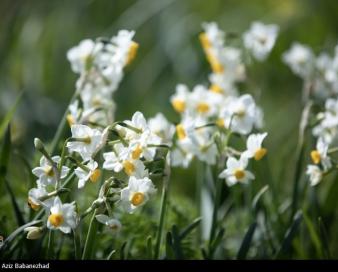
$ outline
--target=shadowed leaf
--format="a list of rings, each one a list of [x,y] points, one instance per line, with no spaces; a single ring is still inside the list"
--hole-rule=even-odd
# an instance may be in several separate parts
[[[237,259],[246,259],[247,254],[250,248],[252,239],[257,225],[257,223],[255,222],[251,224],[248,230],[245,235],[239,250],[237,255]]]

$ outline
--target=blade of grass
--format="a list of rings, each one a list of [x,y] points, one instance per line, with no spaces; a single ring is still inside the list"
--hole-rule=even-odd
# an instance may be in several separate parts
[[[153,257],[153,252],[152,237],[150,236],[148,236],[147,241],[147,258],[151,260]]]
[[[211,243],[210,253],[209,253],[211,258],[211,255],[212,257],[214,253],[218,247],[221,242],[223,238],[225,233],[225,229],[223,228],[221,228],[217,234],[212,244]]]
[[[7,179],[4,179],[5,184],[6,188],[9,193],[11,201],[15,214],[18,226],[24,225],[25,223],[25,221],[23,217],[22,213],[16,200],[16,197],[14,193],[11,188]]]
[[[160,213],[159,224],[157,234],[155,247],[154,254],[154,258],[157,259],[159,258],[160,252],[161,243],[162,239],[162,235],[164,227],[165,216],[167,208],[167,202],[169,186],[170,169],[167,165],[166,167],[167,167],[165,171],[167,172],[166,175],[163,180],[162,196]]]
[[[171,232],[167,232],[166,239],[166,259],[173,259],[175,258],[175,254],[173,248],[172,236]]]
[[[286,232],[280,248],[276,255],[276,258],[280,257],[289,252],[290,252],[290,250],[291,244],[298,230],[303,217],[302,215],[303,215],[301,211],[298,211],[295,215],[293,219],[293,221],[291,225]]]
[[[54,232],[53,230],[49,230],[48,237],[47,248],[46,255],[47,259],[51,259],[50,260],[54,258]]]
[[[121,260],[125,260],[126,258],[125,250],[127,245],[127,241],[125,241],[122,245],[120,251],[120,258]]]
[[[7,173],[11,147],[11,139],[10,126],[8,126],[5,135],[2,147],[0,158],[0,184],[5,184],[5,186],[9,194],[14,211],[16,219],[18,226],[24,225],[25,221],[17,203],[17,199],[12,189],[10,184],[6,178]]]
[[[319,217],[318,220],[319,225],[320,233],[321,238],[323,247],[323,251],[325,254],[327,259],[331,259],[331,256],[329,246],[327,231],[323,221],[321,217]]]
[[[111,251],[107,257],[106,260],[111,260],[113,256],[116,252],[115,248],[114,250]]]
[[[6,114],[0,124],[0,141],[4,135],[9,124],[15,112],[23,94],[23,92],[17,96],[17,97],[14,103],[10,109]]]
[[[302,170],[304,152],[305,144],[304,138],[305,136],[305,131],[308,125],[309,115],[311,111],[312,103],[313,105],[312,101],[307,99],[306,104],[303,110],[300,123],[299,129],[298,142],[296,152],[296,164],[295,162],[296,167],[294,171],[293,189],[292,202],[291,218],[290,222],[295,214],[298,207],[298,200],[299,182],[303,171]],[[307,91],[306,88],[304,92]]]
[[[313,244],[314,245],[318,256],[321,258],[323,257],[323,253],[321,249],[323,248],[322,245],[321,240],[317,232],[315,227],[305,210],[303,210],[303,214],[305,223],[309,232],[311,240]]]
[[[195,219],[190,225],[188,225],[185,229],[184,228],[181,232],[179,236],[179,239],[182,240],[197,227],[200,223],[202,219],[200,218]]]
[[[252,209],[255,213],[256,211],[257,213],[258,203],[260,199],[263,195],[269,188],[269,186],[267,185],[260,189],[260,190],[256,195],[253,200],[252,203]]]
[[[183,256],[181,248],[181,241],[179,237],[179,233],[178,229],[176,225],[173,225],[172,228],[172,234],[173,248],[175,255],[175,259],[178,260],[183,259]]]
[[[80,250],[80,242],[78,236],[76,232],[76,230],[72,230],[73,241],[74,247],[74,258],[75,260],[79,259],[80,255],[79,248]]]
[[[251,224],[248,230],[245,235],[239,250],[237,254],[237,259],[240,260],[246,259],[247,254],[250,248],[252,240],[257,224],[256,222],[255,222]]]
[[[84,247],[82,256],[82,260],[89,259],[91,258],[97,231],[98,224],[95,218],[96,214],[97,214],[97,210],[95,208],[95,211],[94,211],[90,222]]]

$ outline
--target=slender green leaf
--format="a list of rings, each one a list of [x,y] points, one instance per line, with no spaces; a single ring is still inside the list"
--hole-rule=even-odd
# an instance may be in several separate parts
[[[209,258],[207,251],[205,248],[201,248],[201,252],[203,257],[203,259],[208,260]]]
[[[11,201],[14,211],[18,225],[19,226],[24,225],[25,223],[25,221],[23,217],[22,213],[16,200],[16,197],[7,179],[3,179],[5,183],[6,188],[10,196]]]
[[[189,225],[183,230],[181,232],[179,236],[179,239],[182,240],[197,227],[200,223],[202,219],[202,217],[201,219],[200,217],[196,219]]]
[[[8,164],[10,156],[11,144],[11,139],[10,126],[8,126],[6,132],[4,140],[2,144],[1,152],[0,157],[0,178],[4,178],[6,176],[7,172]]]
[[[160,255],[161,243],[162,239],[162,235],[164,228],[165,215],[166,213],[167,207],[168,189],[168,185],[167,181],[163,183],[162,193],[161,202],[160,215],[159,220],[159,224],[157,232],[156,242],[155,246],[154,257],[156,259],[158,259]]]
[[[4,135],[9,124],[15,112],[21,98],[23,94],[24,93],[20,93],[16,99],[14,103],[10,109],[6,114],[3,119],[0,123],[0,141]]]
[[[257,211],[258,203],[261,198],[265,192],[269,189],[269,186],[267,185],[260,189],[260,190],[256,195],[253,200],[252,203],[252,209],[253,211]]]
[[[323,256],[322,247],[321,241],[319,235],[318,235],[315,227],[311,221],[311,220],[305,211],[303,209],[303,215],[305,223],[309,232],[310,236],[312,242],[315,247],[317,253],[319,257],[321,257]]]
[[[153,257],[153,252],[152,241],[152,237],[150,236],[148,236],[147,241],[147,255],[148,259],[152,259]]]
[[[54,257],[54,232],[53,230],[49,230],[48,239],[46,255],[47,259],[53,259]]]
[[[126,255],[127,255],[125,252],[126,247],[127,245],[127,241],[125,241],[122,245],[120,251],[120,258],[121,260],[125,260],[126,259]]]
[[[115,248],[114,250],[111,251],[107,257],[106,260],[111,260],[113,256],[116,252]]]
[[[276,257],[278,257],[282,256],[290,251],[291,244],[298,230],[303,217],[302,215],[303,215],[301,211],[298,211],[295,215],[293,219],[293,221],[291,225],[286,232],[280,248],[276,255]]]
[[[0,184],[4,183],[7,190],[9,194],[14,211],[18,226],[26,224],[17,202],[17,199],[12,189],[10,184],[6,178],[6,177],[10,155],[11,145],[11,139],[10,126],[8,126],[6,132],[4,140],[2,146],[0,157]]]
[[[209,252],[210,257],[210,259],[218,247],[220,243],[221,243],[225,233],[225,229],[223,228],[221,228],[217,234],[214,240],[211,244],[210,249],[210,254]]]
[[[182,259],[183,256],[182,253],[180,242],[181,242],[179,236],[179,232],[176,225],[173,225],[172,228],[172,235],[173,247],[176,259]]]
[[[322,240],[323,250],[325,253],[327,259],[330,259],[331,257],[329,246],[327,231],[323,221],[321,217],[319,217],[318,220],[320,232],[321,240]]]
[[[97,210],[95,210],[91,219],[87,235],[83,252],[82,256],[82,260],[89,259],[91,258],[94,245],[96,239],[96,235],[98,224],[96,218],[95,220],[96,213],[97,215]]]
[[[251,224],[248,230],[245,235],[239,250],[237,254],[237,259],[246,259],[247,254],[250,248],[252,240],[257,224],[256,222],[255,222]]]
[[[74,250],[74,259],[76,260],[80,258],[80,253],[79,251],[80,247],[80,243],[79,238],[76,232],[76,230],[73,230],[72,233],[73,238]]]
[[[166,239],[166,259],[173,259],[175,258],[175,254],[173,249],[173,245],[172,236],[171,232],[167,232]]]

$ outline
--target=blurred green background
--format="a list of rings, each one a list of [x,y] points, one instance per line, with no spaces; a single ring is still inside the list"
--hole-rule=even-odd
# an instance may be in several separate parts
[[[178,121],[178,115],[170,108],[169,97],[173,94],[177,83],[184,83],[191,87],[199,83],[207,83],[208,75],[210,71],[198,39],[202,22],[215,20],[224,31],[241,33],[249,28],[252,21],[259,20],[265,23],[274,23],[280,25],[280,33],[275,47],[268,60],[262,64],[255,64],[250,70],[248,75],[252,83],[247,92],[254,94],[265,114],[265,129],[269,134],[267,143],[272,174],[284,181],[293,174],[293,154],[296,144],[301,108],[301,94],[302,82],[281,62],[281,54],[288,49],[294,40],[310,45],[316,53],[326,49],[331,54],[337,42],[338,30],[338,3],[334,0],[323,1],[307,0],[259,0],[255,1],[233,0],[141,0],[137,1],[123,0],[56,0],[52,1],[38,0],[0,0],[0,118],[7,111],[19,93],[23,91],[24,95],[12,124],[13,144],[29,158],[33,156],[33,138],[38,137],[47,142],[51,139],[74,91],[74,86],[77,76],[71,70],[66,57],[67,50],[85,38],[92,38],[115,35],[119,29],[136,30],[135,39],[140,45],[136,60],[125,72],[125,76],[120,87],[114,95],[117,106],[116,119],[128,119],[137,110],[142,111],[148,119],[161,110],[172,122]],[[196,167],[193,163],[191,170],[176,169],[173,174],[173,178],[184,175],[175,190],[191,195]],[[18,189],[17,195],[25,201],[27,192],[27,185],[23,186],[19,181],[15,181]],[[291,192],[291,182],[279,182],[278,187],[285,192]]]

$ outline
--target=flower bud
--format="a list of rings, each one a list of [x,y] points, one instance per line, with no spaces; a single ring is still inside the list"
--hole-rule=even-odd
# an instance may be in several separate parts
[[[26,238],[30,240],[33,240],[38,239],[42,236],[43,232],[43,229],[41,227],[37,227],[33,226],[34,227],[28,227],[23,230],[26,232],[27,232],[27,234]]]
[[[44,151],[44,146],[42,142],[39,138],[34,138],[34,145],[36,149],[40,151]]]

